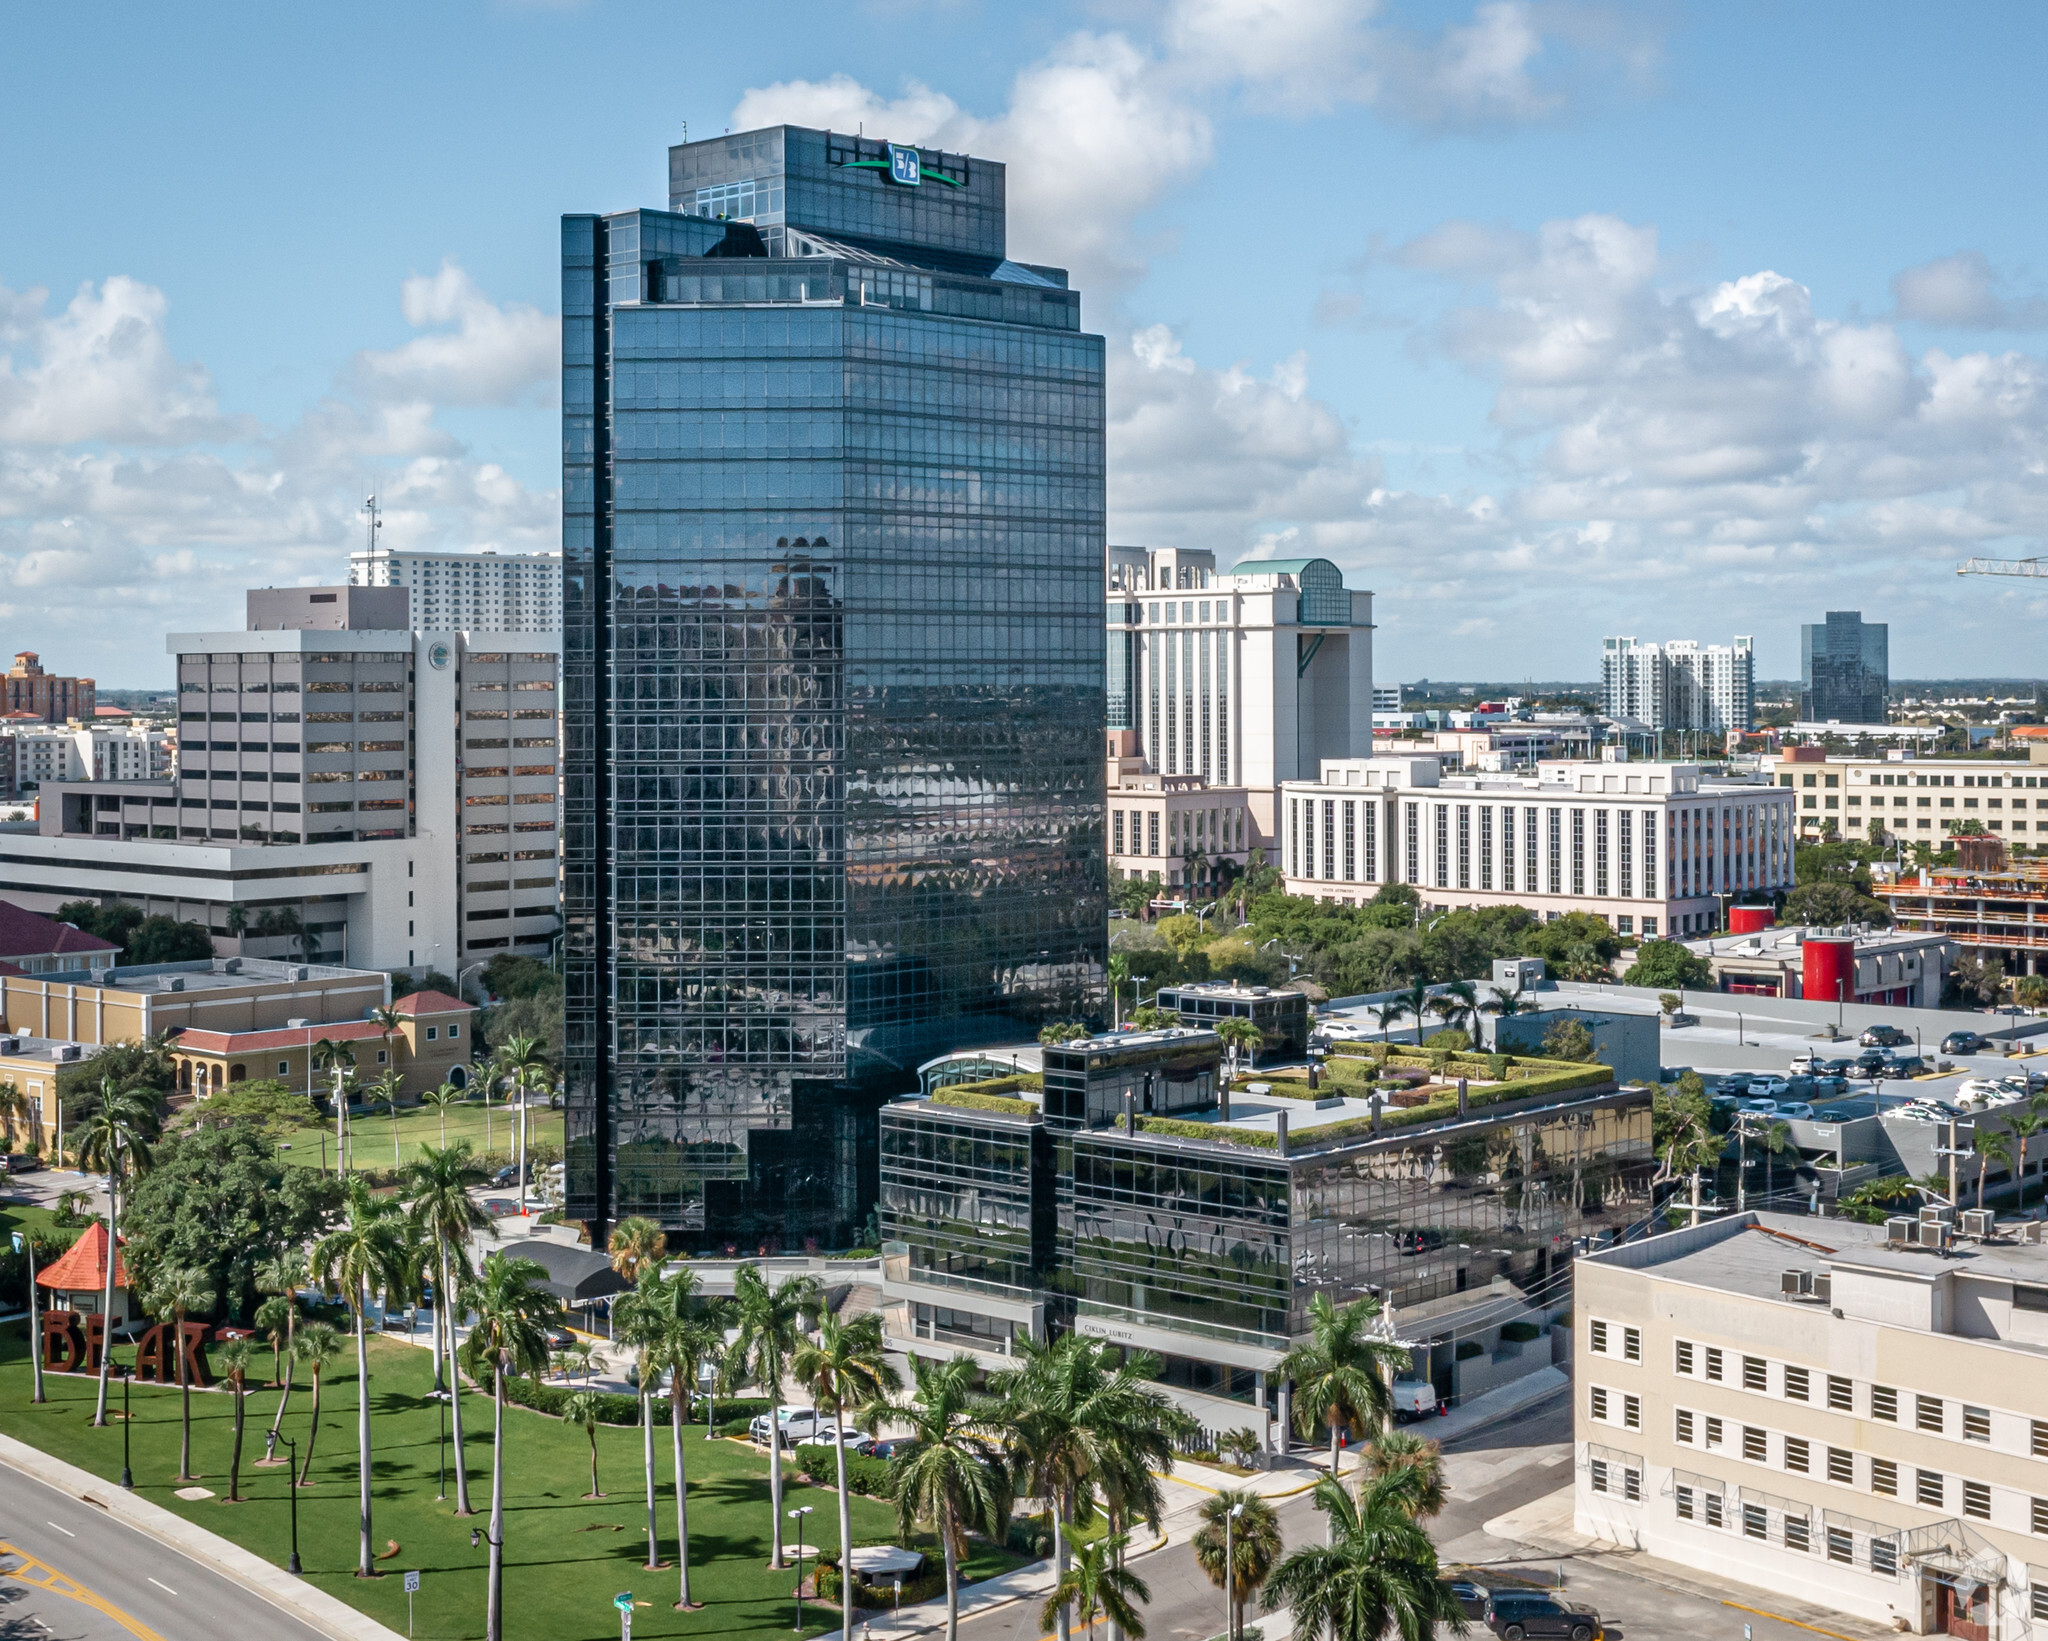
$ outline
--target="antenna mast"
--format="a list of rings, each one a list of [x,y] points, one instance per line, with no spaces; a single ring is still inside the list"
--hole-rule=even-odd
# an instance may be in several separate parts
[[[368,547],[373,555],[378,543],[378,534],[381,529],[381,512],[377,496],[373,492],[365,501],[363,508],[368,520]]]

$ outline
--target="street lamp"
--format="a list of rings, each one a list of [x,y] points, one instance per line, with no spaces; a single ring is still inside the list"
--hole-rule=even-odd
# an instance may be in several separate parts
[[[1226,1606],[1225,1635],[1228,1641],[1235,1641],[1234,1570],[1234,1547],[1233,1532],[1235,1520],[1243,1513],[1244,1505],[1240,1503],[1233,1506],[1226,1514],[1226,1552],[1223,1564],[1223,1588]]]
[[[797,1542],[796,1617],[795,1631],[800,1634],[802,1629],[802,1596],[803,1564],[805,1548],[803,1518],[812,1513],[812,1506],[790,1508],[785,1515],[795,1524]],[[850,1600],[852,1571],[851,1567],[841,1567],[842,1587],[842,1602]]]
[[[291,1468],[288,1477],[288,1493],[290,1501],[290,1553],[286,1571],[294,1575],[301,1575],[303,1571],[298,1548],[298,1529],[296,1505],[297,1482],[296,1439],[288,1436],[283,1438],[286,1442],[290,1453]]]
[[[132,1371],[115,1363],[113,1370],[120,1375],[123,1391],[122,1423],[123,1427],[123,1463],[120,1485],[124,1490],[134,1491],[131,1461],[131,1434],[132,1424],[130,1394]],[[107,1349],[111,1351],[111,1338],[107,1342]]]

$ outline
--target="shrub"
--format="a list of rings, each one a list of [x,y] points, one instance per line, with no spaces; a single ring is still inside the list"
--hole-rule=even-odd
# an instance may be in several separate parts
[[[870,1497],[887,1499],[893,1496],[893,1466],[891,1461],[857,1454],[849,1451],[846,1456],[847,1481],[850,1491]],[[822,1444],[803,1444],[797,1448],[798,1466],[822,1486],[836,1486],[836,1464],[833,1448]]]
[[[1016,1116],[1029,1116],[1037,1109],[1031,1102],[983,1091],[998,1087],[1020,1087],[1021,1083],[1006,1079],[999,1082],[976,1085],[958,1084],[936,1090],[930,1098],[932,1104],[957,1108],[982,1110]]]
[[[1038,1559],[1049,1557],[1052,1552],[1052,1533],[1039,1517],[1012,1519],[1005,1541],[1006,1547],[1014,1553]]]
[[[1461,1361],[1475,1359],[1485,1354],[1483,1345],[1478,1340],[1464,1340],[1457,1345],[1456,1358]]]
[[[1253,1148],[1277,1149],[1276,1134],[1261,1131],[1239,1129],[1213,1124],[1158,1117],[1139,1117],[1138,1124],[1140,1131],[1190,1139],[1205,1140]],[[1316,1134],[1328,1133],[1327,1129],[1318,1129]]]
[[[1502,1327],[1500,1336],[1504,1342],[1524,1343],[1533,1341],[1541,1336],[1541,1328],[1537,1323],[1526,1321],[1517,1321],[1506,1324]]]

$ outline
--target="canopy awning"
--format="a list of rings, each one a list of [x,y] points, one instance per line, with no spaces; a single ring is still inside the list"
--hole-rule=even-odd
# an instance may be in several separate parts
[[[543,1287],[566,1305],[585,1304],[625,1290],[630,1285],[614,1270],[608,1255],[587,1248],[538,1237],[507,1245],[504,1250],[510,1257],[530,1260],[542,1266],[547,1274]]]

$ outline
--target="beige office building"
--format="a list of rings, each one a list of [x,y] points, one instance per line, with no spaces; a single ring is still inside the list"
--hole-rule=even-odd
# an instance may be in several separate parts
[[[2048,848],[2048,768],[2021,760],[1949,759],[1904,755],[1862,757],[1821,755],[1819,748],[1793,748],[1765,757],[1764,766],[1776,784],[1795,793],[1800,837],[1810,840],[1825,835],[1831,824],[1837,837],[1861,841],[1878,835],[1945,848],[1944,835],[1973,820],[2017,847]]]
[[[1747,1213],[1592,1254],[1575,1263],[1575,1515],[1580,1531],[1773,1594],[1821,1604],[1867,1622],[1987,1641],[2024,1637],[2048,1617],[2048,1245],[2019,1238],[2016,1226],[1967,1237],[1902,1219],[1888,1229],[1836,1220]],[[1990,1217],[1963,1214],[1964,1228],[1983,1233]]]

